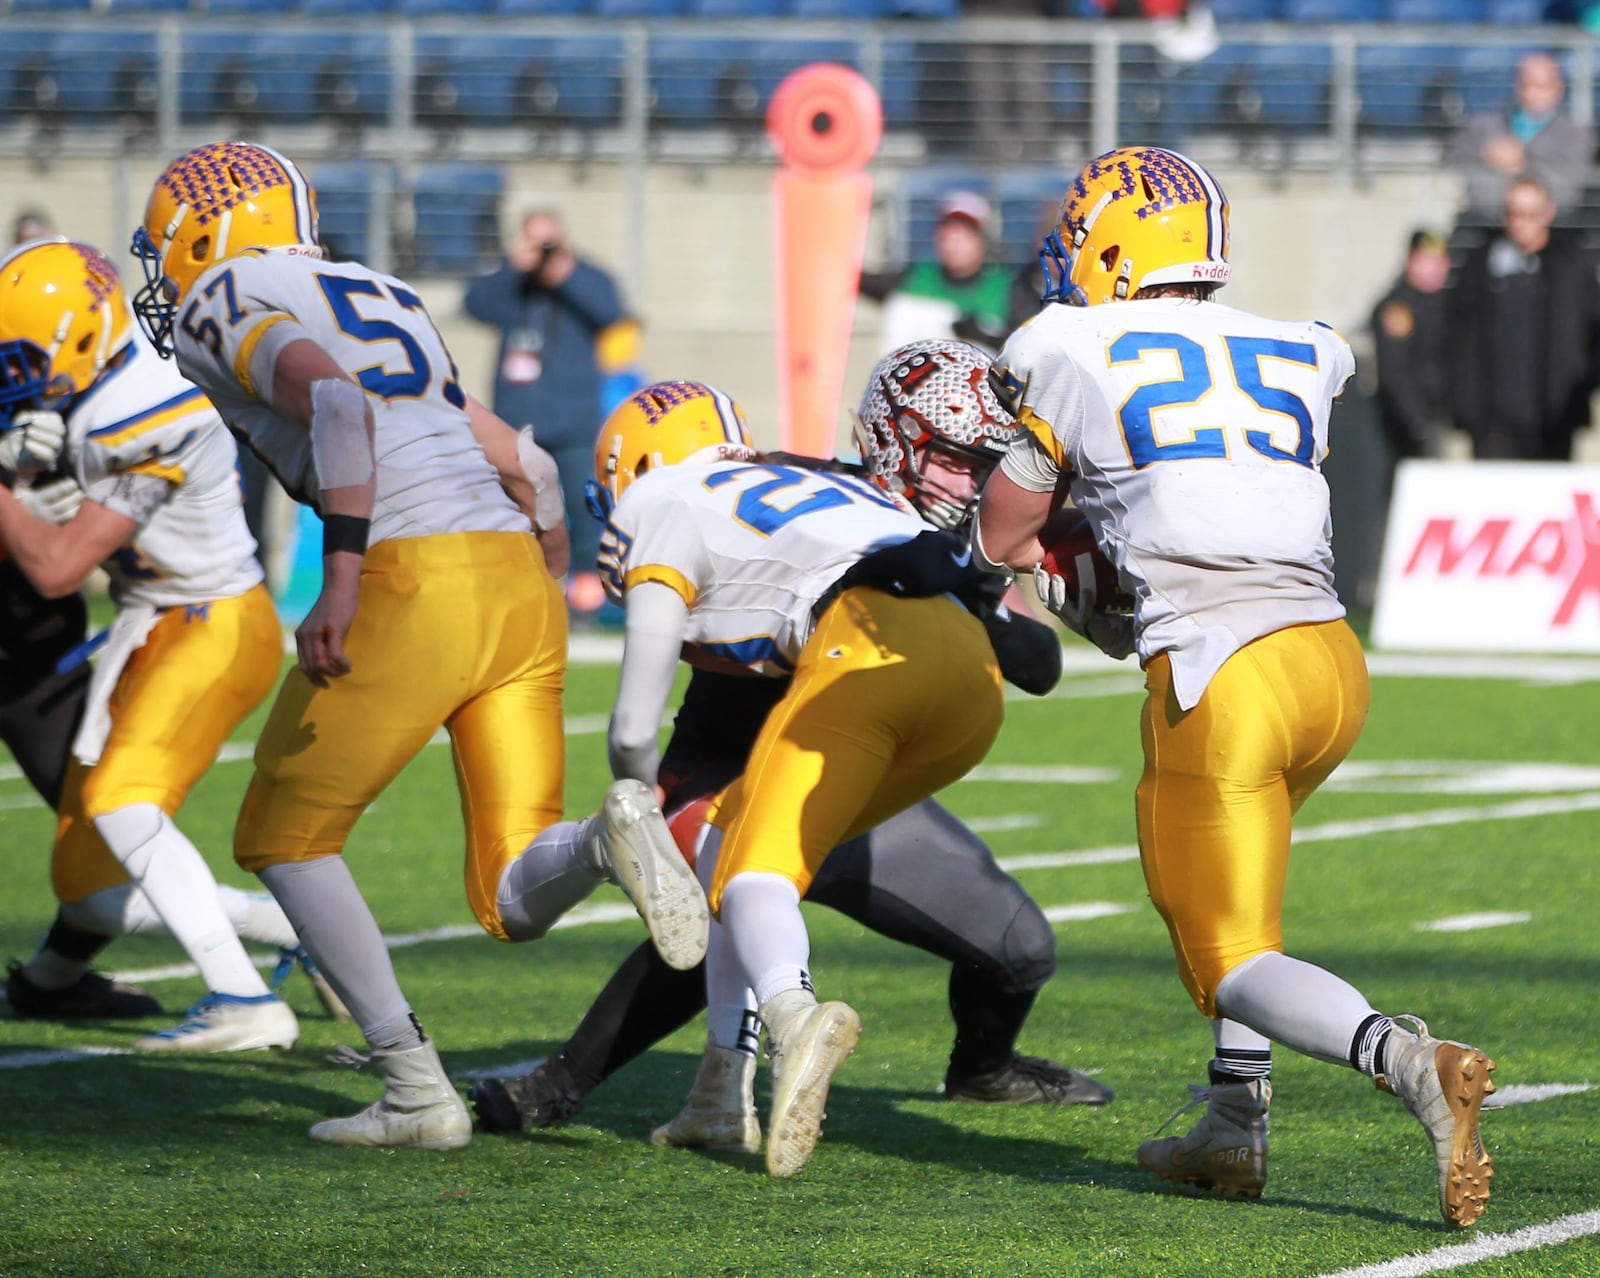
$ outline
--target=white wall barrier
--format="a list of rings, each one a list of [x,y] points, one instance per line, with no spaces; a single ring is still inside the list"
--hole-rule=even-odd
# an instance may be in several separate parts
[[[1600,467],[1544,463],[1406,461],[1398,470],[1388,523],[1372,632],[1373,645],[1380,648],[1600,653]]]

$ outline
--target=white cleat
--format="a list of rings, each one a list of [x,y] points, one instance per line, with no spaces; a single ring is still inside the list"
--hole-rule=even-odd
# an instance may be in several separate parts
[[[1489,1199],[1493,1164],[1482,1143],[1479,1120],[1483,1099],[1496,1090],[1491,1076],[1497,1065],[1480,1050],[1466,1044],[1433,1038],[1421,1018],[1409,1016],[1391,1018],[1396,1022],[1385,1049],[1384,1073],[1375,1080],[1380,1088],[1398,1096],[1429,1135],[1435,1155],[1441,1213],[1446,1222],[1461,1229],[1479,1220]],[[1399,1020],[1412,1021],[1414,1032],[1401,1028]]]
[[[357,1062],[374,1064],[386,1081],[385,1094],[379,1101],[350,1117],[323,1121],[312,1126],[309,1133],[314,1140],[337,1145],[397,1147],[446,1150],[468,1146],[472,1135],[472,1121],[466,1106],[445,1073],[433,1040],[425,1039],[419,1046],[399,1051],[374,1051],[368,1058],[350,1052]]]
[[[708,1042],[688,1099],[683,1109],[668,1123],[653,1130],[650,1140],[656,1146],[671,1146],[753,1154],[760,1150],[761,1132],[752,1094],[756,1062],[750,1053],[724,1048]]]
[[[819,1138],[832,1076],[854,1050],[861,1033],[861,1021],[855,1010],[841,1002],[815,1003],[813,996],[792,991],[779,995],[761,1009],[761,1018],[767,1025],[773,1062],[772,1103],[768,1126],[766,1165],[770,1176],[787,1177],[800,1172],[809,1161]]]
[[[246,996],[212,993],[189,1009],[183,1022],[173,1028],[141,1037],[132,1044],[135,1050],[149,1052],[233,1052],[269,1049],[291,1049],[298,1039],[298,1023],[292,1010],[276,995]]]
[[[602,810],[605,849],[610,875],[627,895],[646,924],[657,952],[670,967],[681,970],[691,969],[703,960],[708,945],[710,916],[702,887],[675,844],[652,788],[635,780],[618,780],[607,791]]]

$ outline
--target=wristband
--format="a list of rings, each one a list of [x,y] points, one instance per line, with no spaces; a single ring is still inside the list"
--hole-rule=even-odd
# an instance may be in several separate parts
[[[370,520],[353,516],[333,514],[324,518],[323,557],[339,552],[346,552],[364,556],[370,527]]]

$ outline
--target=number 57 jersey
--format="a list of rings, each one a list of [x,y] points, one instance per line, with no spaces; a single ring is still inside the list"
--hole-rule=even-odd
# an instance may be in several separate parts
[[[179,314],[173,341],[180,370],[204,390],[231,429],[245,440],[297,500],[316,506],[320,496],[307,428],[272,409],[270,379],[277,351],[292,337],[305,337],[322,348],[366,391],[373,411],[377,488],[369,542],[468,531],[532,531],[529,523],[508,497],[472,432],[453,361],[417,294],[400,281],[356,263],[331,263],[287,252],[254,250],[211,267],[194,282]]]
[[[1009,477],[1034,491],[1049,488],[1059,474],[1070,474],[1072,499],[1089,518],[1099,543],[1134,591],[1141,659],[1170,651],[1179,703],[1190,709],[1222,662],[1248,642],[1286,626],[1332,620],[1344,614],[1334,589],[1329,492],[1322,472],[1332,402],[1355,369],[1349,345],[1325,324],[1276,321],[1210,302],[1160,297],[1087,307],[1049,306],[1010,339],[991,376],[1027,434],[1004,463]]]
[[[824,591],[868,551],[916,537],[926,527],[911,508],[864,480],[789,465],[727,463],[674,465],[647,472],[629,486],[614,509],[600,541],[599,568],[608,590],[618,598],[643,581],[664,584],[682,596],[689,610],[685,642],[703,653],[774,678],[790,673],[812,629],[811,608]]]

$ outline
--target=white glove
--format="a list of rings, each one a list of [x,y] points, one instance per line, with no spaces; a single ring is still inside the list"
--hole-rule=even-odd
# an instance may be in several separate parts
[[[1123,660],[1135,650],[1135,629],[1132,614],[1117,612],[1097,612],[1094,607],[1096,596],[1092,567],[1085,563],[1076,597],[1072,597],[1065,577],[1049,572],[1041,562],[1033,570],[1035,588],[1043,605],[1076,633],[1088,639],[1114,660]]]
[[[562,526],[565,518],[564,502],[558,469],[554,458],[535,441],[533,427],[529,425],[519,430],[517,440],[518,461],[535,494],[534,524],[537,531],[544,532]]]
[[[72,477],[63,477],[40,485],[18,485],[14,490],[14,494],[20,504],[32,515],[53,524],[66,524],[75,517],[84,500],[84,492]]]
[[[0,467],[25,477],[47,470],[58,458],[66,441],[67,430],[63,418],[57,413],[39,410],[21,410],[12,416],[10,428],[0,431]]]

